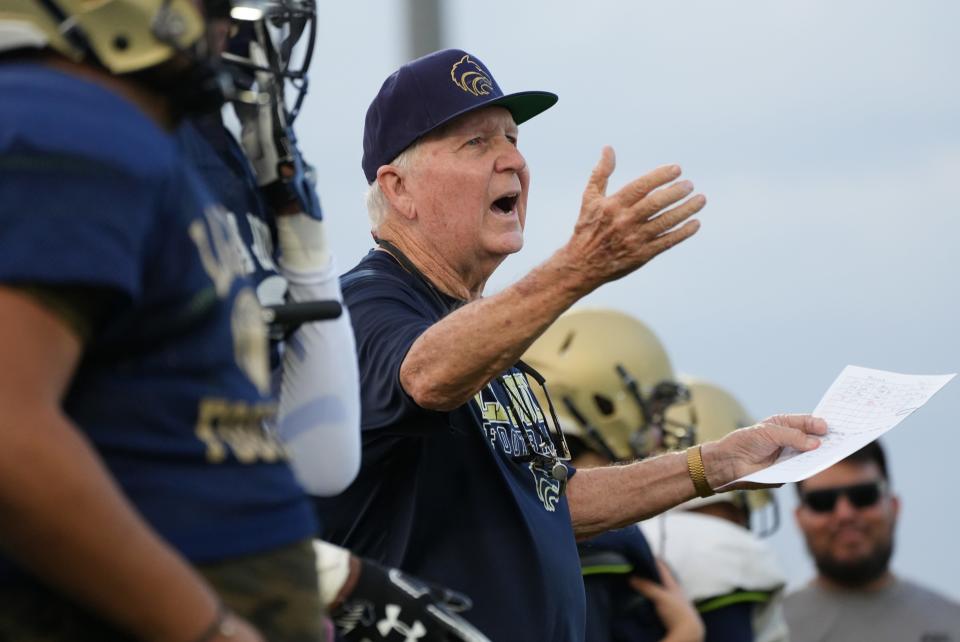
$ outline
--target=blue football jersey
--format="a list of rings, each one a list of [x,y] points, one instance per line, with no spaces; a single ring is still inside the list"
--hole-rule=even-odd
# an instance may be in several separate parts
[[[315,527],[309,502],[296,482],[282,449],[262,427],[276,410],[270,387],[266,334],[255,294],[247,278],[236,228],[181,155],[175,141],[126,100],[96,85],[35,64],[0,65],[0,273],[0,284],[93,288],[109,296],[110,306],[87,342],[63,405],[66,412],[91,441],[127,496],[159,534],[196,563],[272,549],[312,535]]]
[[[255,285],[262,303],[280,303],[286,290],[286,280],[279,274],[275,249],[276,229],[273,219],[269,214],[250,166],[237,142],[224,126],[218,114],[188,119],[178,127],[175,136],[184,155],[192,164],[216,200],[225,207],[228,223],[236,232],[241,242],[238,251],[242,271]]]

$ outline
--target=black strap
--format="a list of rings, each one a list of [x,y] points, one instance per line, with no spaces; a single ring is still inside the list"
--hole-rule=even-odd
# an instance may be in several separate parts
[[[440,307],[446,315],[461,306],[464,302],[455,300],[452,304],[447,300],[453,297],[446,297],[398,247],[390,241],[383,239],[377,238],[375,242],[399,263],[402,268],[415,277],[422,290],[426,292]]]

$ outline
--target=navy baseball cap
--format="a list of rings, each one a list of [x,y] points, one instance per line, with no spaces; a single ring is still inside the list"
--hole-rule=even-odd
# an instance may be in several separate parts
[[[482,62],[472,55],[458,49],[448,49],[432,53],[403,65],[386,79],[367,111],[364,130],[362,167],[368,183],[375,182],[378,168],[389,163],[419,138],[454,118],[483,107],[498,105],[508,109],[518,125],[546,110],[558,101],[557,95],[543,91],[528,91],[505,95]]]

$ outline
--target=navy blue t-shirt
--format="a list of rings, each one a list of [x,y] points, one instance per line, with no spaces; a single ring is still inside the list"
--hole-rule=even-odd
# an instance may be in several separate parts
[[[543,454],[553,447],[543,434],[542,413],[524,375],[514,368],[495,379],[469,403],[449,413],[420,409],[400,386],[399,368],[413,342],[457,303],[428,289],[418,277],[407,273],[387,252],[373,251],[340,280],[355,330],[361,377],[363,459],[359,476],[341,496],[317,500],[325,539],[382,562],[468,594],[475,606],[464,615],[493,640],[548,640],[560,642],[582,640],[584,623],[583,585],[567,502],[559,483],[541,468],[514,460],[528,451],[515,417],[522,417],[530,445]],[[536,415],[536,429],[524,419]]]
[[[0,284],[89,288],[110,295],[111,307],[89,336],[63,405],[67,415],[84,431],[126,495],[158,533],[194,562],[213,561],[271,549],[310,536],[315,527],[310,504],[294,478],[281,448],[263,431],[263,421],[276,411],[269,384],[266,338],[256,298],[238,263],[234,231],[199,179],[179,155],[175,142],[129,102],[97,85],[33,63],[0,65],[0,278]]]

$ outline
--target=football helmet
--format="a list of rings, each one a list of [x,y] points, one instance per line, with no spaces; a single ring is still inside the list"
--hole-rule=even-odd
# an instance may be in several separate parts
[[[207,27],[215,19],[226,20],[229,12],[229,0],[188,0],[4,0],[0,7],[0,52],[33,49],[51,49],[72,60],[96,66],[114,75],[121,75],[167,98],[175,116],[208,112],[218,108],[235,90],[233,78],[220,67]]]
[[[190,0],[4,0],[0,8],[0,50],[26,47],[39,48],[48,47],[75,61],[90,60],[114,74],[125,74],[149,69],[169,60],[178,53],[190,50],[203,40],[205,21],[200,9]]]
[[[231,13],[234,33],[221,57],[233,70],[241,90],[233,99],[233,106],[241,125],[241,140],[245,153],[252,164],[259,184],[272,205],[281,209],[288,203],[295,202],[301,211],[316,219],[322,218],[322,211],[314,188],[315,180],[313,169],[302,157],[292,125],[298,114],[307,91],[307,73],[313,53],[316,36],[316,12],[313,0],[235,0]]]
[[[644,457],[664,449],[680,447],[693,440],[686,425],[682,432],[664,425],[664,411],[671,405],[686,398],[686,389],[676,382],[669,357],[657,336],[642,322],[625,313],[610,309],[579,308],[568,312],[559,317],[527,351],[522,359],[543,375],[555,405],[561,427],[564,432],[580,439],[588,447],[614,462]]]
[[[679,378],[689,392],[689,399],[672,406],[666,411],[665,423],[674,426],[690,426],[697,443],[719,440],[734,430],[756,423],[738,399],[725,389],[709,381],[681,374]],[[717,494],[707,498],[696,498],[683,506],[689,508],[724,501],[737,505],[747,513],[760,535],[769,535],[779,527],[779,513],[774,496],[767,488],[749,491],[735,491]]]

